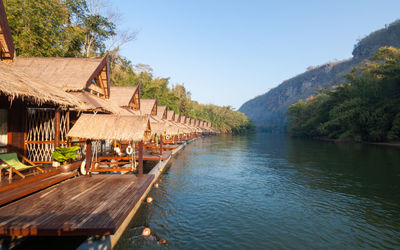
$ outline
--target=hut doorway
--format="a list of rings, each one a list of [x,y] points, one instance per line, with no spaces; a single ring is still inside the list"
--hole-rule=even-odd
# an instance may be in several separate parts
[[[0,109],[0,153],[2,153],[7,152],[8,136],[8,110],[6,109]]]

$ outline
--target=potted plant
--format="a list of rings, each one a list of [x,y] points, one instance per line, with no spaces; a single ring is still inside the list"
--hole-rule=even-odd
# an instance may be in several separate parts
[[[71,160],[75,160],[80,154],[79,155],[78,150],[81,148],[78,146],[74,146],[72,147],[67,147],[63,148],[61,147],[57,147],[56,149],[52,154],[53,160],[54,158],[53,166],[57,166],[58,167],[61,163],[64,167],[66,163]],[[54,164],[55,163],[57,163],[59,164]]]

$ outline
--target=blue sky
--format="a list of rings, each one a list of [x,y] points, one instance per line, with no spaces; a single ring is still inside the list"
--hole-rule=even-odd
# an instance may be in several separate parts
[[[275,87],[283,81],[305,71],[308,66],[322,64],[330,61],[350,58],[353,47],[357,40],[380,28],[400,18],[400,1],[370,0],[301,1],[211,0],[113,0],[112,4],[122,15],[121,28],[138,31],[137,40],[123,46],[120,53],[136,64],[141,63],[150,65],[154,70],[154,76],[171,77],[171,83],[183,83],[192,94],[192,99],[207,104],[230,105],[237,109],[246,101]]]

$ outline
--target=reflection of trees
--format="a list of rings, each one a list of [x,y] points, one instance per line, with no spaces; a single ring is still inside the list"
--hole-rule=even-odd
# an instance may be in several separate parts
[[[396,190],[400,189],[400,150],[397,148],[347,143],[337,143],[297,139],[290,139],[288,142],[288,159],[294,166],[299,171],[311,177],[317,177],[310,180],[315,184],[323,186],[329,190],[352,194],[359,194],[363,193],[367,196],[373,196],[377,195],[387,198],[396,194]]]
[[[295,180],[304,186],[307,186],[313,189],[321,189],[325,191],[338,193],[342,196],[340,200],[350,205],[341,209],[347,210],[351,210],[361,216],[367,223],[378,227],[387,228],[399,228],[400,224],[398,217],[400,210],[400,149],[398,148],[362,144],[342,143],[337,143],[297,139],[291,139],[287,141],[288,143],[288,153],[287,158],[297,172]],[[336,204],[335,200],[329,204]]]

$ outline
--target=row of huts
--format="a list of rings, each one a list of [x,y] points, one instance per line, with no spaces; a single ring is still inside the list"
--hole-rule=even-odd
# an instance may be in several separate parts
[[[162,156],[164,149],[168,149],[168,145],[177,145],[198,136],[218,133],[209,122],[201,121],[176,113],[165,106],[159,106],[156,99],[141,99],[140,94],[140,86],[130,87],[110,87],[109,55],[99,58],[58,58],[16,57],[13,41],[2,0],[0,2],[0,152],[18,152],[34,163],[48,164],[52,163],[52,152],[58,147],[77,145],[81,147],[82,159],[86,159],[85,165],[87,172],[94,168],[100,169],[123,170],[118,162],[126,160],[133,166],[140,165],[145,153]],[[106,165],[96,159],[102,156]],[[143,171],[139,169],[139,174]]]

